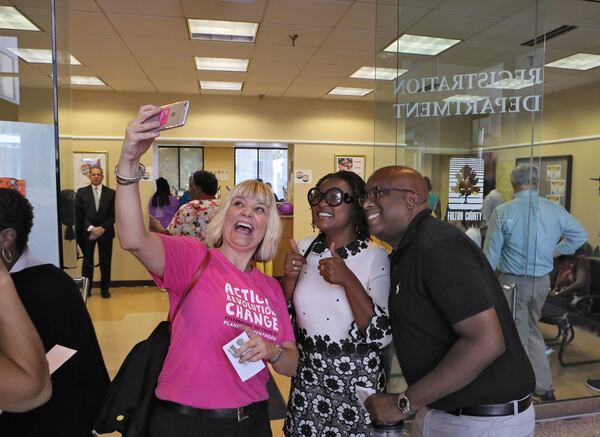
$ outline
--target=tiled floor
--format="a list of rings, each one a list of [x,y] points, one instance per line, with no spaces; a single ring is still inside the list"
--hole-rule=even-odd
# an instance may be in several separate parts
[[[112,298],[107,300],[99,297],[96,289],[87,302],[87,306],[93,320],[109,373],[114,376],[127,352],[131,349],[133,345],[147,336],[158,322],[165,318],[168,305],[167,295],[153,287],[140,287],[138,288],[120,288],[112,290]],[[592,393],[584,385],[585,379],[590,376],[600,377],[600,364],[566,367],[561,367],[554,352],[550,357],[551,365],[555,383],[556,394],[559,399],[590,396]],[[584,357],[600,357],[600,336],[578,329],[573,344],[569,346],[569,351]],[[282,394],[286,399],[289,389],[289,379],[273,373]],[[272,422],[273,436],[278,437],[284,436],[281,430],[283,420]],[[402,388],[403,384],[402,378],[395,378],[392,389]],[[548,336],[555,332],[553,327],[542,325],[543,332]]]

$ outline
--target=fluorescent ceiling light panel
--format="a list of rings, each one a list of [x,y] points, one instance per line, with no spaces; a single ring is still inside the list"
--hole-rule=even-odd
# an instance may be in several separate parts
[[[567,69],[582,70],[588,70],[600,66],[600,55],[594,54],[578,53],[573,55],[572,55],[547,64],[546,63],[546,67],[550,67]]]
[[[364,96],[372,92],[374,89],[357,88],[343,87],[337,87],[333,89],[327,94],[333,95],[350,96]]]
[[[3,29],[17,30],[40,31],[40,29],[34,24],[24,16],[16,9],[10,6],[0,6],[0,28]]]
[[[403,69],[385,68],[364,66],[360,68],[349,77],[354,78],[368,79],[387,80],[394,80],[399,76],[407,72],[408,70]]]
[[[106,85],[102,80],[95,76],[71,76],[70,79],[70,83],[73,85],[79,85],[100,86],[106,86]]]
[[[200,81],[200,86],[202,90],[211,90],[234,91],[241,91],[243,84],[243,82],[234,82],[212,81],[204,81]]]
[[[226,21],[195,19],[188,19],[188,26],[190,33],[191,39],[202,40],[228,41],[239,42],[254,42],[259,23]]]
[[[196,64],[196,68],[199,70],[230,71],[241,72],[246,72],[248,66],[249,60],[247,59],[219,58],[195,57]]]
[[[505,78],[492,83],[486,86],[486,88],[518,90],[529,87],[534,85],[533,79],[514,79]]]
[[[450,39],[416,35],[404,34],[383,50],[387,52],[394,52],[434,56],[461,42],[459,39]]]
[[[52,64],[52,55],[51,50],[45,49],[35,49],[13,48],[8,47],[7,49],[18,56],[25,61],[29,63],[33,63]],[[69,55],[71,65],[81,65],[81,62],[71,55]],[[62,59],[64,59],[64,53],[58,53],[59,64]]]
[[[443,99],[443,101],[454,102],[461,102],[478,101],[486,99],[488,97],[483,96],[473,95],[454,95]]]

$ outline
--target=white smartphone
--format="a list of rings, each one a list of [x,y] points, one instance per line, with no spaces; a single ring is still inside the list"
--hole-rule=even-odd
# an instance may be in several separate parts
[[[167,105],[161,106],[161,112],[155,116],[151,117],[150,121],[157,121],[160,123],[156,131],[160,131],[183,126],[186,122],[189,108],[189,101],[180,101]]]

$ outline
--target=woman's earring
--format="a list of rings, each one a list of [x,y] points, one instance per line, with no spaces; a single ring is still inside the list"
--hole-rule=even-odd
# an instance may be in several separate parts
[[[10,251],[8,249],[4,248],[1,250],[2,256],[6,262],[10,264],[12,261],[12,255]]]
[[[316,228],[315,224],[313,223],[315,222],[311,222],[311,225],[313,233],[315,232]]]

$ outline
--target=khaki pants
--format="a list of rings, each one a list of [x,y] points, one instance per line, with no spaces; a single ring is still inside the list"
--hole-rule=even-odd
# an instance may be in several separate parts
[[[533,404],[528,409],[519,414],[512,416],[489,417],[463,416],[455,416],[440,410],[422,408],[418,413],[412,424],[410,437],[534,437],[535,415]]]
[[[521,341],[533,367],[536,379],[536,393],[542,394],[552,389],[552,377],[548,359],[545,352],[545,342],[537,324],[541,317],[541,311],[550,290],[550,280],[548,275],[536,278],[502,273],[499,278],[500,284],[505,285],[515,284],[517,296],[516,301],[515,322]],[[512,303],[512,296],[506,296],[510,306]]]

